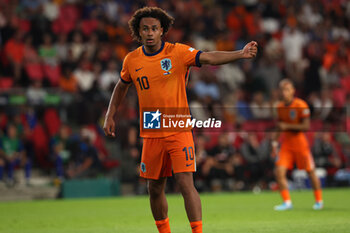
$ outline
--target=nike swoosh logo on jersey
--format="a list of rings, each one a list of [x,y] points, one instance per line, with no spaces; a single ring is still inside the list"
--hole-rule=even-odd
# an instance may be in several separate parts
[[[142,69],[144,68],[142,67],[134,70],[137,72]]]
[[[192,163],[188,164],[186,164],[186,167],[188,167],[192,165]]]

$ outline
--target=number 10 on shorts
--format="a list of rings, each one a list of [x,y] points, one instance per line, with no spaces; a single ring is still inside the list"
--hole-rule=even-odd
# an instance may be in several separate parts
[[[194,150],[192,146],[188,147],[184,147],[182,151],[184,151],[186,156],[186,161],[190,160],[194,160]]]

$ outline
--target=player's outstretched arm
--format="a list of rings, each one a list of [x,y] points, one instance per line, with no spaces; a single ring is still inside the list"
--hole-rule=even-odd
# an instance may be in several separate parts
[[[256,57],[257,52],[258,50],[258,46],[257,42],[253,41],[252,41],[245,45],[245,46],[242,50],[232,51],[218,51],[204,52],[200,54],[199,60],[201,64],[220,65],[229,63],[235,61],[239,59],[250,59]]]
[[[119,80],[114,89],[110,100],[107,112],[105,116],[105,119],[103,128],[106,135],[115,137],[115,124],[114,117],[117,110],[121,102],[124,98],[130,85],[124,83]]]

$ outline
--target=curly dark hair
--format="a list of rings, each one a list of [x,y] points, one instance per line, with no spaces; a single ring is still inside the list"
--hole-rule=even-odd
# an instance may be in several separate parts
[[[159,20],[162,28],[163,28],[163,34],[166,34],[169,29],[174,22],[174,18],[162,9],[157,7],[144,7],[142,8],[137,10],[129,21],[128,23],[132,34],[133,39],[138,41],[141,42],[141,37],[139,33],[140,27],[140,22],[142,18],[148,17],[155,18]]]

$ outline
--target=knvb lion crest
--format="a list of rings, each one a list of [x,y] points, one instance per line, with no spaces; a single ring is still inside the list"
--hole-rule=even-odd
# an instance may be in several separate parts
[[[140,170],[141,168],[141,171],[145,173],[146,171],[146,167],[145,163],[142,162],[141,165]]]
[[[167,71],[163,74],[166,75],[171,73],[170,71],[172,67],[171,60],[167,58],[162,60],[161,61],[161,66],[162,70]]]
[[[296,111],[297,110],[294,109],[290,110],[289,115],[290,115],[290,119],[293,120],[297,119],[296,118]]]

